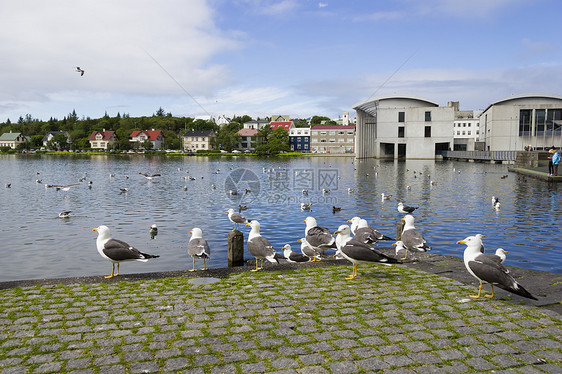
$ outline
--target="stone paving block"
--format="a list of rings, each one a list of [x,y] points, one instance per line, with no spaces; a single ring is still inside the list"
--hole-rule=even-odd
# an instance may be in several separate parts
[[[130,367],[130,372],[135,374],[138,373],[155,373],[159,372],[158,362],[133,362]]]

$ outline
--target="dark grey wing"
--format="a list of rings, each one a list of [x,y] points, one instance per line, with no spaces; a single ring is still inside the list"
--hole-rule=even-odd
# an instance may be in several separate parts
[[[251,255],[255,257],[264,258],[267,256],[273,255],[275,252],[274,248],[268,240],[260,236],[259,237],[255,237],[250,240],[248,240],[247,244],[248,250]]]
[[[310,246],[303,246],[305,247],[301,247],[301,250],[302,254],[310,258],[313,258],[315,254],[315,253],[314,249]]]
[[[109,239],[104,245],[103,253],[107,256],[112,260],[119,261],[141,259],[147,258],[139,250],[131,246],[127,243],[120,240],[114,239]]]
[[[344,246],[341,250],[348,257],[357,261],[364,262],[374,262],[395,263],[400,262],[394,258],[385,255],[373,249],[369,246],[355,239],[350,239]]]
[[[196,238],[190,240],[188,244],[188,254],[193,257],[206,258],[210,258],[210,248],[206,240],[202,238]]]
[[[469,261],[468,265],[471,271],[482,281],[496,285],[501,288],[510,292],[529,298],[537,300],[526,290],[510,275],[508,270],[500,263],[486,255],[481,254],[477,256],[473,261]]]
[[[310,258],[302,254],[292,251],[289,256],[288,260],[294,262],[307,262],[311,259]]]
[[[372,229],[368,227],[364,227],[356,229],[354,238],[359,241],[366,244],[373,244],[378,242],[378,240]]]
[[[247,221],[247,219],[239,213],[233,213],[230,218],[232,222],[237,223],[246,223]]]
[[[309,229],[306,236],[306,241],[313,247],[319,248],[320,247],[331,247],[331,246],[335,247],[335,240],[330,230],[324,227],[316,226]]]
[[[429,248],[425,245],[425,241],[422,234],[416,229],[411,229],[403,232],[401,238],[401,240],[406,248],[411,250],[421,248]]]

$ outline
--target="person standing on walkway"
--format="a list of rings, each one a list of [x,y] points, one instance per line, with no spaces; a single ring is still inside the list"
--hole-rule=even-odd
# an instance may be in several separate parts
[[[558,176],[558,166],[560,162],[560,151],[555,150],[555,152],[552,157],[553,169],[553,174],[554,176]]]
[[[549,149],[548,162],[548,175],[551,176],[553,175],[553,161],[552,163],[553,154],[555,153],[555,149],[554,146]]]

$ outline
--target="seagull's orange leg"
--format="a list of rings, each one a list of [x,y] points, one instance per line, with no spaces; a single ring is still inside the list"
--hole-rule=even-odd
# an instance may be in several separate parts
[[[259,271],[258,262],[259,264],[259,259],[256,258],[256,265],[255,269],[250,270],[253,272],[255,272]]]
[[[353,267],[352,274],[348,277],[346,277],[346,280],[350,280],[355,278],[357,275],[357,264],[354,264]]]
[[[491,294],[486,294],[485,297],[489,298],[493,298],[495,294],[493,286],[493,284],[490,284],[491,288]]]
[[[111,275],[105,276],[104,278],[108,279],[113,278],[113,277],[118,275],[118,271],[116,275],[115,273],[115,263],[112,263],[112,271]]]
[[[311,262],[315,262],[317,261],[317,257],[316,259],[317,253],[315,248],[314,251],[314,256],[312,260],[311,261]]]
[[[207,270],[206,265],[206,260],[207,259],[203,258],[204,262],[204,265],[202,269],[200,270]]]
[[[481,282],[480,284],[478,294],[479,295],[470,295],[470,297],[476,299],[481,297],[481,293],[483,284]]]
[[[191,270],[188,271],[192,272],[195,271],[195,258],[194,257],[192,258],[193,262],[193,266]]]

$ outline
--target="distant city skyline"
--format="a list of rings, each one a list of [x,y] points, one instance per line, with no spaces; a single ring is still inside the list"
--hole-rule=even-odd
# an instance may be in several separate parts
[[[448,101],[460,101],[460,110],[483,110],[491,103],[512,95],[535,93],[562,95],[561,2],[554,0],[428,0],[421,2],[410,0],[377,1],[363,0],[334,1],[290,0],[168,0],[156,3],[136,0],[83,2],[30,0],[25,2],[4,2],[0,16],[0,43],[3,55],[0,66],[0,123],[28,115],[46,122],[51,117],[61,119],[75,110],[79,117],[99,118],[105,115],[128,114],[133,117],[150,116],[160,108],[179,117],[248,115],[261,118],[275,114],[288,114],[295,119],[317,115],[335,118],[347,111],[354,117],[353,105],[372,96],[402,94],[419,96],[446,106]]]

